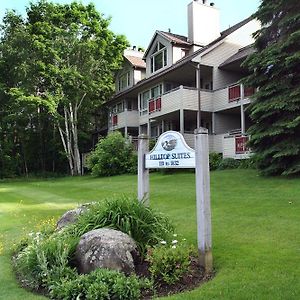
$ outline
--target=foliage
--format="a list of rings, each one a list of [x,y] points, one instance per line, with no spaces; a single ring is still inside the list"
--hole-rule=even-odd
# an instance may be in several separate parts
[[[41,287],[46,288],[51,282],[64,274],[64,277],[75,274],[69,266],[69,262],[74,252],[79,239],[65,235],[55,234],[48,237],[43,235],[40,231],[33,235],[33,239],[27,242],[27,246],[17,253],[14,260],[15,268],[22,280],[23,284],[32,289],[37,289]]]
[[[300,265],[299,247],[300,207],[299,203],[300,195],[300,178],[278,178],[262,177],[254,170],[237,169],[233,170],[216,171],[211,173],[211,187],[213,226],[213,250],[214,264],[217,273],[215,279],[195,290],[166,297],[171,300],[188,299],[252,299],[254,294],[257,299],[281,299],[298,300],[300,292],[300,269],[296,266]],[[87,200],[93,201],[110,197],[112,192],[116,197],[123,194],[132,195],[136,192],[136,176],[125,175],[110,178],[69,177],[47,180],[6,180],[0,182],[0,209],[2,213],[0,220],[0,240],[4,247],[0,260],[0,281],[1,299],[19,299],[44,300],[45,297],[19,288],[14,274],[11,269],[11,245],[25,233],[33,230],[33,224],[42,219],[60,216],[66,209]],[[156,187],[151,193],[151,206],[169,216],[176,226],[178,234],[185,236],[188,244],[196,245],[195,186],[194,173],[179,173],[167,177],[155,172],[151,177],[152,186]]]
[[[239,167],[240,163],[240,161],[232,158],[225,158],[221,160],[218,167],[218,170],[233,169],[235,169]]]
[[[146,259],[150,264],[149,270],[154,280],[160,284],[164,283],[170,285],[174,284],[177,282],[185,275],[189,272],[189,270],[191,259],[190,257],[191,253],[191,248],[187,247],[184,242],[178,243],[178,240],[174,240],[170,243],[166,241],[161,241],[161,245],[148,249],[147,255]]]
[[[131,173],[136,171],[137,167],[137,157],[130,142],[124,137],[122,135],[119,131],[110,133],[106,138],[101,139],[98,143],[95,150],[91,153],[88,162],[88,168],[92,170],[92,175],[97,176],[112,176],[127,173]]]
[[[8,176],[12,174],[29,173],[40,170],[45,171],[57,171],[62,166],[64,171],[66,166],[62,161],[68,162],[71,174],[80,174],[80,151],[87,150],[90,146],[87,141],[88,133],[93,129],[91,121],[96,111],[111,95],[114,87],[113,82],[114,73],[122,62],[122,54],[127,45],[124,36],[116,35],[108,29],[110,20],[104,18],[102,14],[97,12],[93,4],[84,5],[76,2],[69,4],[57,4],[42,0],[30,4],[24,17],[12,11],[6,12],[1,30],[0,50],[1,54],[0,67],[0,135],[1,139],[0,154],[0,166],[5,168],[2,176]],[[13,162],[12,157],[17,159]]]
[[[222,154],[220,153],[213,152],[209,153],[209,164],[210,170],[214,170],[218,169],[219,166],[222,160]]]
[[[80,275],[72,280],[62,281],[51,287],[51,292],[50,294],[53,299],[62,299],[66,300],[81,299],[93,300],[118,299],[131,300],[140,299],[141,292],[141,288],[145,286],[144,280],[140,279],[133,275],[127,277],[122,273],[115,271],[104,269],[98,269],[86,275]]]
[[[105,227],[112,228],[123,232],[131,236],[137,244],[141,255],[145,254],[147,246],[153,246],[163,239],[169,239],[173,232],[174,228],[167,217],[157,212],[153,209],[144,205],[136,199],[129,198],[124,196],[113,199],[108,199],[103,203],[96,203],[90,206],[88,211],[80,216],[76,224],[66,229],[66,231],[72,236],[80,236],[91,230]]]
[[[296,0],[274,1],[262,0],[259,9],[254,15],[262,24],[262,28],[255,33],[255,52],[246,60],[245,65],[251,73],[243,82],[247,85],[258,89],[253,98],[253,102],[250,106],[250,113],[253,123],[248,132],[252,136],[249,144],[254,152],[258,167],[262,174],[269,175],[285,175],[300,174],[300,75],[299,71],[300,57],[299,53],[300,19],[300,2]]]

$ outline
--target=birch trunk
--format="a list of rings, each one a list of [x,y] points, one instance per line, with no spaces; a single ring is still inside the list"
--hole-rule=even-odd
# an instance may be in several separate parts
[[[73,140],[74,166],[75,173],[76,175],[80,175],[81,173],[81,165],[80,154],[78,144],[78,137],[77,118],[77,109],[76,105],[74,110],[71,103],[69,103],[70,117],[70,123],[72,134]]]

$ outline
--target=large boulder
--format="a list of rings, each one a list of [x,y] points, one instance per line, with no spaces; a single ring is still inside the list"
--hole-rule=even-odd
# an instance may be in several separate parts
[[[60,230],[67,226],[76,222],[79,216],[80,215],[86,211],[87,211],[91,203],[86,203],[88,204],[84,204],[76,208],[77,209],[70,210],[63,214],[61,218],[57,221],[56,230]]]
[[[133,273],[135,270],[134,262],[138,255],[137,245],[131,237],[124,233],[116,230],[104,228],[89,231],[81,237],[76,249],[75,258],[77,263],[78,271],[82,273],[89,273],[98,268],[104,268],[114,270],[121,271],[127,274]]]

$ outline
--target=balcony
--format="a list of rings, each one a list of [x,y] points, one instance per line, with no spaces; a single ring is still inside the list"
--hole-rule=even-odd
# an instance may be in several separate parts
[[[148,113],[152,118],[160,116],[177,111],[181,109],[186,110],[191,110],[198,111],[198,89],[191,87],[179,86],[179,87],[168,92],[164,94],[160,97],[156,99],[151,99],[149,102]],[[201,111],[212,111],[212,92],[207,90],[201,90]]]
[[[239,100],[240,102],[241,95],[240,90],[240,86],[239,84],[235,84],[222,89],[218,90],[214,92],[213,99],[213,107],[214,111],[218,111],[235,107],[240,105]],[[245,87],[244,90],[244,104],[246,104],[250,103],[250,96],[251,96],[255,93],[255,89],[250,87]]]
[[[223,145],[223,158],[229,158],[242,159],[249,158],[251,153],[251,152],[247,144],[249,140],[249,136],[243,135],[226,135],[228,136],[224,136]]]
[[[116,114],[113,114],[109,123],[109,130],[115,130],[127,127],[138,127],[139,125],[139,119],[138,121],[139,115],[137,110],[127,110],[125,109],[124,111]]]

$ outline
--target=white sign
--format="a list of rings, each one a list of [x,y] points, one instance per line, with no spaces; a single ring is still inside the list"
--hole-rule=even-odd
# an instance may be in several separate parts
[[[187,145],[183,137],[179,132],[173,131],[167,131],[160,136],[154,148],[150,153],[146,154],[145,163],[145,167],[149,169],[150,168],[195,168],[195,151]]]

